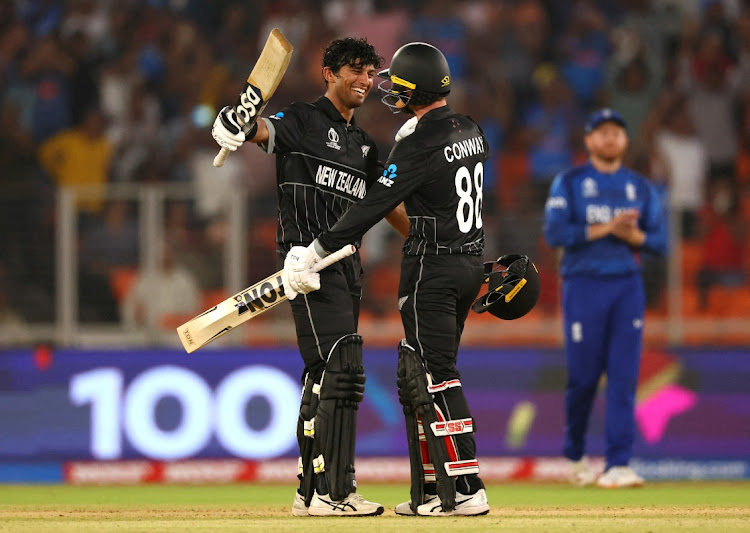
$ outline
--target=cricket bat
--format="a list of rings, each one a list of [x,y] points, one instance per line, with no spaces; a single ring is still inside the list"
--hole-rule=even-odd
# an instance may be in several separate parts
[[[256,63],[247,79],[246,87],[239,97],[234,109],[239,121],[239,126],[246,130],[259,118],[267,103],[278,87],[288,67],[294,48],[277,27],[271,31],[264,47]],[[222,167],[230,151],[223,147],[215,158],[213,163],[215,167]]]
[[[209,309],[178,327],[177,332],[185,350],[190,354],[245,322],[256,317],[288,299],[284,293],[282,277],[283,269],[267,278],[249,287]],[[352,245],[348,245],[327,256],[313,266],[312,271],[317,272],[348,256],[355,254],[356,248]]]

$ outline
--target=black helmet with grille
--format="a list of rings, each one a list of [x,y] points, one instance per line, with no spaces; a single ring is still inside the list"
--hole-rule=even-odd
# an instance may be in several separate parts
[[[537,303],[540,293],[540,280],[536,267],[527,255],[509,254],[500,257],[494,262],[485,262],[485,272],[484,281],[489,284],[489,291],[474,302],[471,309],[480,314],[486,311],[504,320],[513,320],[521,317],[528,313]]]
[[[381,101],[395,112],[403,110],[409,112],[408,105],[427,105],[447,95],[451,89],[451,82],[449,66],[445,57],[439,49],[427,43],[421,42],[414,42],[405,45],[398,49],[393,56],[389,68],[378,73],[385,80],[379,84],[379,88],[384,94]]]

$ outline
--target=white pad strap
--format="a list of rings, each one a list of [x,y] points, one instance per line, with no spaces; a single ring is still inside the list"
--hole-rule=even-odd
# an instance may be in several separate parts
[[[451,476],[457,476],[471,474],[478,474],[479,472],[478,462],[475,458],[470,460],[449,462],[444,463],[445,471]]]
[[[322,454],[317,457],[313,459],[313,463],[314,471],[317,475],[325,471],[325,463],[323,455]]]
[[[304,436],[310,438],[314,438],[315,433],[314,426],[315,420],[315,416],[314,418],[308,421],[304,421],[303,424],[303,430]]]
[[[449,388],[458,387],[462,387],[461,383],[459,379],[454,379],[435,384],[432,383],[432,378],[428,372],[427,377],[428,386],[427,389],[430,394],[444,391]]]

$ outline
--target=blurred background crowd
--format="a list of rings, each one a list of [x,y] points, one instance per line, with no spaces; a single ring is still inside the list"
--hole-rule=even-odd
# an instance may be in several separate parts
[[[608,104],[626,117],[631,144],[627,163],[650,178],[662,194],[672,225],[672,248],[681,274],[680,314],[703,317],[750,315],[750,265],[748,257],[748,225],[750,221],[750,3],[746,0],[240,0],[0,0],[0,325],[5,343],[28,342],[27,324],[55,322],[59,274],[57,193],[65,186],[89,186],[76,200],[76,274],[79,322],[142,325],[192,315],[241,287],[227,287],[221,252],[228,243],[226,206],[241,196],[247,219],[242,278],[245,286],[277,270],[274,239],[276,216],[275,160],[252,146],[242,147],[220,171],[210,164],[217,150],[209,130],[218,108],[234,102],[271,29],[278,26],[296,47],[290,68],[265,113],[269,114],[291,102],[313,100],[325,91],[320,68],[322,50],[331,39],[348,35],[367,37],[387,62],[397,47],[417,39],[437,45],[449,59],[454,88],[448,103],[479,121],[493,148],[483,186],[487,261],[510,251],[530,254],[539,267],[543,282],[542,299],[532,316],[556,316],[559,307],[555,255],[541,239],[542,213],[549,183],[558,171],[585,160],[581,132],[588,112]],[[364,320],[395,316],[401,239],[385,226],[376,226],[364,241],[367,281],[363,307]],[[164,228],[157,270],[145,273],[141,267],[144,234],[139,189],[157,186],[180,187],[189,192],[183,197],[165,196],[160,214]],[[378,144],[383,160],[405,115],[390,115],[374,91],[355,116]],[[643,257],[651,314],[667,313],[668,260]],[[120,185],[130,185],[135,194],[112,194]]]

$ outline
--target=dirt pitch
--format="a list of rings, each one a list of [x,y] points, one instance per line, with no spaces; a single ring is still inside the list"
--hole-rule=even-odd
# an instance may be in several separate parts
[[[436,519],[397,517],[391,509],[408,494],[407,487],[400,485],[369,485],[360,489],[367,498],[382,502],[386,507],[385,515],[369,518],[292,518],[288,512],[294,487],[272,485],[93,487],[45,486],[0,486],[0,532],[105,532],[156,531],[160,532],[299,531],[314,533],[385,531],[406,531],[410,533],[505,531],[612,531],[633,532],[750,531],[750,483],[653,483],[639,490],[618,490],[580,489],[563,485],[519,484],[494,485],[487,488],[492,510],[486,517]]]

